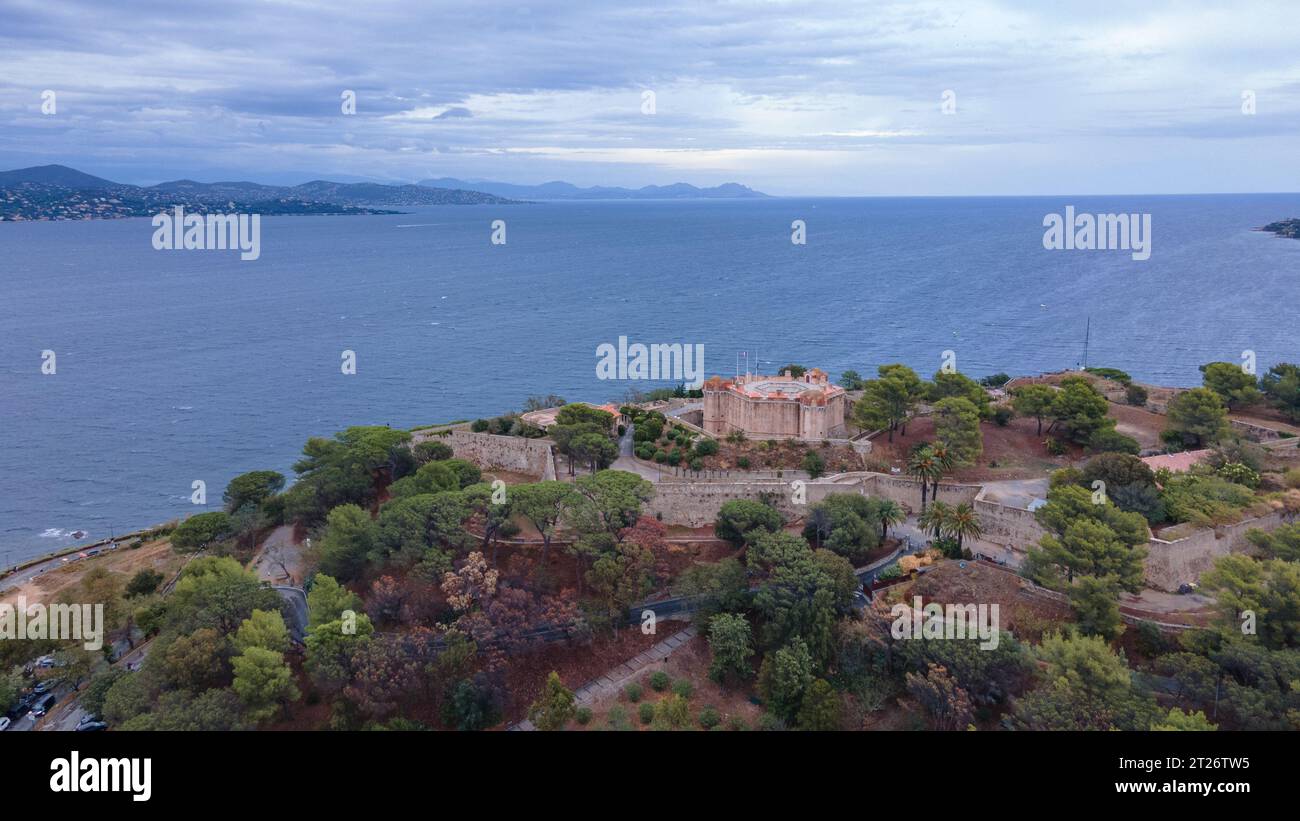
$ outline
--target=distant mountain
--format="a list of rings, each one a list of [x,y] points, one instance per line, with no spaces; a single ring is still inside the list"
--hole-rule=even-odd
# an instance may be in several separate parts
[[[737,183],[730,183],[708,188],[701,188],[685,183],[678,183],[666,186],[646,186],[636,189],[617,187],[596,187],[582,188],[563,181],[557,181],[536,185],[520,185],[490,181],[470,181],[451,178],[421,180],[421,186],[472,190],[512,198],[556,200],[561,199],[722,199],[765,198],[769,196]]]
[[[452,204],[513,204],[513,200],[478,191],[411,185],[387,185],[372,183],[343,183],[318,180],[296,186],[271,186],[250,182],[203,183],[190,180],[170,181],[151,186],[138,186],[113,182],[58,164],[0,172],[0,220],[52,220],[114,218],[152,215],[179,205],[195,213],[215,211],[272,214],[350,214],[396,213],[375,210],[370,206],[406,206]]]
[[[119,184],[61,165],[45,165],[0,172],[0,186],[7,186],[28,183],[57,186],[77,190],[116,188]]]

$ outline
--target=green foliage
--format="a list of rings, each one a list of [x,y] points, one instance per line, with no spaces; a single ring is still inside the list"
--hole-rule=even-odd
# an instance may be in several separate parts
[[[213,628],[223,635],[231,633],[256,609],[279,610],[281,602],[279,595],[273,590],[262,585],[256,575],[246,570],[232,557],[208,557],[193,559],[185,566],[169,599],[164,628],[185,633],[205,627]]]
[[[1042,435],[1042,420],[1051,415],[1056,393],[1051,387],[1041,384],[1032,384],[1017,388],[1013,392],[1013,406],[1016,412],[1021,415],[1035,418],[1038,424],[1037,435]]]
[[[400,479],[399,464],[408,460],[413,464],[407,444],[411,433],[382,426],[355,426],[338,433],[331,439],[312,437],[303,448],[304,456],[294,466],[299,479],[285,494],[285,516],[310,525],[321,521],[330,510],[342,504],[352,504],[362,507],[370,507],[377,499],[376,476],[385,470],[395,479]]]
[[[232,513],[247,504],[260,506],[268,499],[281,491],[285,484],[285,477],[276,471],[254,471],[237,476],[229,482],[223,494],[223,500],[227,512]]]
[[[941,399],[933,405],[936,438],[953,456],[956,465],[973,465],[983,453],[982,434],[980,427],[981,412],[980,407],[963,397],[958,396]]]
[[[278,713],[284,703],[298,698],[299,692],[293,681],[292,673],[280,652],[251,645],[232,660],[234,679],[231,687],[245,707],[245,715],[252,723],[260,723],[269,719]]]
[[[1168,517],[1173,522],[1190,522],[1200,525],[1213,525],[1231,522],[1239,518],[1240,512],[1255,501],[1254,493],[1248,488],[1218,476],[1181,473],[1170,477],[1164,485],[1162,496]]]
[[[479,731],[494,726],[502,720],[503,711],[502,694],[482,672],[459,682],[452,688],[450,696],[445,702],[443,708],[443,719],[449,725],[461,731]],[[574,716],[580,724],[586,725],[591,719],[591,709],[584,707],[575,711]]]
[[[1065,637],[1058,634],[1045,637],[1037,653],[1044,667],[1043,685],[1017,700],[1015,714],[1017,723],[1026,729],[1041,730],[1148,730],[1160,715],[1151,696],[1134,686],[1125,656],[1110,649],[1104,638],[1081,636]]]
[[[454,454],[453,449],[445,443],[437,440],[428,440],[417,444],[411,449],[416,462],[422,465],[429,462],[446,460],[452,458]]]
[[[750,676],[753,671],[749,660],[754,654],[752,643],[752,632],[748,621],[743,614],[722,613],[710,619],[708,637],[712,658],[709,673],[716,681],[723,681],[729,673],[742,678]]]
[[[841,374],[838,384],[847,391],[855,391],[862,390],[865,381],[856,370],[845,370]]]
[[[147,595],[155,592],[164,579],[162,574],[150,568],[146,568],[137,572],[126,585],[125,592],[126,597],[135,597]]]
[[[949,372],[939,371],[933,376],[932,384],[928,386],[926,394],[928,401],[934,405],[947,398],[964,398],[976,408],[980,418],[988,418],[990,411],[990,397],[981,385],[963,374],[955,371]]]
[[[222,511],[213,511],[194,515],[182,522],[172,533],[171,542],[174,549],[183,552],[194,552],[211,546],[232,536],[233,532],[230,516]]]
[[[635,703],[639,702],[643,696],[644,691],[641,685],[635,682],[632,682],[625,685],[623,692],[628,701]]]
[[[814,668],[813,659],[806,644],[800,638],[794,638],[791,642],[766,657],[761,665],[758,680],[758,691],[768,709],[775,715],[787,721],[794,720],[814,679]]]
[[[588,725],[590,723],[592,716],[592,710],[588,707],[584,706],[579,708],[578,708],[575,714],[575,720],[579,725],[584,726]]]
[[[1076,622],[1084,635],[1100,636],[1108,640],[1115,640],[1124,629],[1117,599],[1120,587],[1112,577],[1081,576],[1068,591]]]
[[[1225,624],[1236,626],[1242,625],[1241,613],[1253,613],[1259,642],[1271,649],[1294,649],[1300,646],[1300,563],[1276,559],[1257,560],[1244,555],[1230,555],[1217,558],[1214,567],[1200,578],[1202,588],[1215,596]]]
[[[862,383],[863,396],[852,406],[852,422],[863,430],[888,429],[891,442],[895,430],[904,424],[913,411],[924,393],[924,384],[913,370],[901,364],[882,365],[878,369],[879,378]]]
[[[815,450],[808,450],[805,454],[801,462],[802,469],[806,471],[812,479],[816,479],[823,475],[825,471],[825,462],[821,455]]]
[[[291,641],[282,615],[277,611],[268,611],[255,609],[239,627],[233,639],[233,647],[241,653],[251,647],[257,647],[282,653],[287,652]]]
[[[1053,420],[1050,429],[1066,439],[1085,446],[1097,431],[1112,428],[1116,421],[1107,417],[1109,407],[1106,399],[1089,381],[1081,377],[1068,377],[1062,380],[1053,400],[1050,413]]]
[[[365,510],[354,504],[344,504],[332,509],[327,516],[325,534],[319,545],[321,571],[337,579],[351,580],[359,576],[367,561],[377,551],[378,537],[378,528]]]
[[[818,678],[809,685],[797,714],[797,724],[802,731],[835,731],[841,729],[843,708],[841,697],[826,680]]]
[[[1280,363],[1271,367],[1260,380],[1260,387],[1265,396],[1293,422],[1300,422],[1300,365],[1288,363]]]
[[[705,730],[711,730],[720,725],[722,721],[722,717],[716,708],[710,705],[706,705],[701,710],[697,718],[700,727]]]
[[[860,562],[879,546],[881,538],[880,524],[882,512],[882,501],[850,493],[832,493],[809,508],[803,535],[805,539],[820,547],[824,547],[855,562]]]
[[[719,450],[719,446],[716,440],[712,439],[702,439],[694,445],[695,454],[703,457],[716,454]]]
[[[1178,436],[1185,447],[1195,448],[1211,445],[1227,436],[1229,429],[1226,405],[1220,396],[1207,388],[1197,388],[1180,393],[1169,403],[1167,411],[1168,428],[1165,433],[1172,433]]]
[[[1230,407],[1235,408],[1257,403],[1262,397],[1256,383],[1256,377],[1251,373],[1246,373],[1239,364],[1224,362],[1212,362],[1200,366],[1204,387],[1219,395],[1223,402]]]
[[[1077,574],[1113,578],[1121,589],[1136,593],[1143,585],[1145,547],[1149,532],[1145,521],[1139,514],[1123,511],[1104,498],[1099,505],[1094,503],[1092,494],[1078,486],[1065,486],[1049,491],[1048,502],[1035,513],[1037,520],[1050,533],[1040,541],[1040,546],[1029,550],[1032,566],[1053,565],[1065,572],[1067,582],[1072,582]],[[1052,585],[1052,577],[1039,575],[1040,583]]]
[[[1088,373],[1107,379],[1119,382],[1122,384],[1127,385],[1131,383],[1131,378],[1129,374],[1121,370],[1107,367],[1090,367],[1085,369]]]
[[[751,541],[761,533],[779,531],[783,525],[783,519],[780,513],[773,507],[758,501],[743,499],[736,499],[725,502],[720,508],[715,525],[715,534],[739,547]]]
[[[1140,445],[1137,440],[1112,428],[1105,428],[1095,431],[1089,438],[1087,444],[1088,449],[1094,453],[1122,453],[1136,456],[1141,450]]]
[[[575,715],[574,694],[564,686],[557,672],[552,671],[547,678],[544,691],[537,701],[530,706],[528,714],[529,719],[539,730],[553,731],[562,729]]]
[[[638,710],[638,718],[643,725],[648,725],[653,721],[655,714],[655,707],[653,703],[646,702],[640,704]]]
[[[661,670],[655,670],[649,677],[649,683],[651,688],[657,692],[662,692],[668,689],[671,684],[671,678],[667,673]]]
[[[1271,557],[1291,562],[1300,562],[1300,523],[1295,523],[1282,526],[1271,532],[1255,529],[1249,530],[1246,535],[1248,540],[1265,554]]]

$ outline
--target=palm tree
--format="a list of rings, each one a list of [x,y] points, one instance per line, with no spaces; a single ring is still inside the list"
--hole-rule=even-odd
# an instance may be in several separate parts
[[[924,512],[926,508],[928,492],[928,483],[934,476],[934,472],[936,467],[931,446],[927,444],[923,444],[914,449],[909,458],[907,469],[908,473],[920,481],[922,490],[921,511]]]
[[[954,468],[957,460],[953,453],[943,443],[936,443],[931,449],[935,467],[933,475],[933,488],[932,497],[937,500],[939,492],[939,484],[943,476]]]
[[[918,524],[924,532],[931,534],[935,540],[941,539],[948,530],[952,514],[952,510],[945,502],[935,501],[927,511],[923,511],[918,518]]]
[[[888,538],[888,530],[890,526],[906,521],[906,514],[902,507],[894,501],[886,499],[880,502],[876,509],[876,517],[882,526],[881,537],[882,542]]]
[[[962,548],[964,537],[979,538],[983,532],[979,517],[970,503],[960,503],[950,514],[947,528],[950,535],[956,537],[958,549]]]

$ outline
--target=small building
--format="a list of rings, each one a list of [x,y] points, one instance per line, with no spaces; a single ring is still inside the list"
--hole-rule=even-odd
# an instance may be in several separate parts
[[[1163,468],[1175,473],[1187,472],[1193,466],[1206,459],[1213,452],[1208,449],[1185,451],[1176,453],[1155,455],[1141,458],[1142,462],[1146,464],[1153,472]]]

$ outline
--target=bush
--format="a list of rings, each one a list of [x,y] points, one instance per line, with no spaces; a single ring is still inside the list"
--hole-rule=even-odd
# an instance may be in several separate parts
[[[721,723],[721,717],[717,709],[712,706],[705,706],[700,712],[698,718],[698,722],[701,727],[706,730],[710,730],[717,726]]]
[[[696,471],[702,471],[704,468],[703,462],[700,458],[696,457],[690,461],[690,465],[691,470]]]
[[[1010,408],[1004,405],[1000,405],[995,408],[993,415],[993,420],[999,427],[1006,427],[1014,416],[1014,411]]]
[[[667,461],[670,466],[677,466],[681,462],[682,456],[680,451],[675,450],[667,455]]]
[[[1095,453],[1123,453],[1136,456],[1140,451],[1140,445],[1136,440],[1112,428],[1099,430],[1093,433],[1088,439],[1088,448]]]
[[[471,430],[474,432],[486,432],[489,427],[489,422],[485,419],[476,419],[471,424]]]
[[[650,724],[654,717],[655,710],[653,704],[645,702],[640,704],[638,711],[639,720],[644,725]]]
[[[738,715],[729,718],[727,722],[727,729],[730,731],[745,731],[749,729],[749,727],[742,717]]]
[[[649,676],[649,683],[651,688],[657,692],[663,692],[671,685],[671,677],[665,672],[661,670],[657,670]]]
[[[771,713],[765,712],[760,717],[758,721],[758,729],[762,731],[783,731],[787,729],[786,724],[781,718]]]
[[[1050,455],[1064,455],[1067,451],[1067,446],[1061,441],[1054,437],[1049,437],[1046,441],[1046,446]]]
[[[593,714],[591,708],[583,706],[577,709],[575,715],[575,719],[578,724],[584,726],[590,723]]]
[[[717,453],[719,448],[717,441],[712,439],[703,439],[694,445],[694,450],[700,456],[709,456]]]
[[[1126,400],[1129,405],[1138,406],[1145,406],[1148,399],[1148,391],[1140,385],[1133,384],[1129,384],[1126,389]]]
[[[694,686],[690,680],[684,678],[673,681],[672,688],[672,692],[688,700],[694,694]]]
[[[749,458],[745,456],[740,456],[736,461],[737,467],[741,469],[746,470],[750,468],[750,462]]]
[[[614,705],[610,710],[607,716],[607,725],[608,729],[616,731],[628,731],[633,729],[627,710],[621,705]]]
[[[623,692],[628,701],[635,703],[640,701],[644,692],[643,687],[639,684],[634,682],[626,685]]]
[[[1286,486],[1290,488],[1300,488],[1300,468],[1293,468],[1285,472],[1283,477],[1283,481]]]
[[[809,473],[811,478],[816,479],[820,477],[825,471],[825,464],[824,460],[818,452],[809,450],[802,461],[802,468]]]
[[[657,463],[662,464],[668,461],[668,454],[661,450],[656,450],[653,456],[653,460]]]

